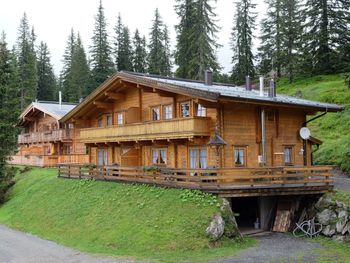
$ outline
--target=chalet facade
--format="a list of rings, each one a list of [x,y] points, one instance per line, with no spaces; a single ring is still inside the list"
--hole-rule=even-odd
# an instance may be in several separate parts
[[[276,207],[286,208],[280,196],[289,196],[291,201],[324,193],[333,187],[330,171],[334,168],[327,166],[313,166],[312,159],[313,145],[319,146],[322,142],[308,134],[307,123],[320,116],[318,112],[333,112],[342,111],[343,107],[336,105],[311,101],[287,96],[277,95],[272,83],[267,92],[261,79],[260,90],[252,90],[249,81],[246,87],[239,87],[212,83],[210,72],[206,73],[206,82],[201,82],[124,72],[120,72],[109,78],[82,102],[60,120],[67,125],[74,125],[80,132],[80,139],[86,146],[91,167],[76,165],[59,165],[59,176],[77,178],[94,178],[98,179],[156,184],[162,186],[198,189],[232,199],[246,197],[242,201],[232,201],[233,209],[242,215],[239,219],[250,226],[258,222],[261,228],[270,229],[271,216],[276,215],[275,225],[278,229],[280,219],[287,218],[282,213],[276,213]],[[307,116],[316,116],[309,120]]]
[[[11,164],[28,165],[46,167],[53,167],[60,163],[83,163],[88,161],[88,157],[86,154],[86,148],[84,144],[79,142],[79,138],[80,132],[71,125],[67,125],[60,123],[60,119],[66,114],[74,108],[76,104],[48,102],[39,102],[32,102],[20,115],[19,126],[22,127],[22,131],[18,138],[18,150],[17,154],[11,157]]]

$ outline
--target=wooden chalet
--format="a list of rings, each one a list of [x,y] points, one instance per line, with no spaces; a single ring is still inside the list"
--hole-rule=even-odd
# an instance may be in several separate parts
[[[332,187],[331,166],[313,166],[312,159],[313,145],[318,145],[322,142],[310,136],[303,140],[300,135],[300,129],[307,126],[308,118],[321,112],[335,112],[343,110],[342,106],[317,102],[276,94],[273,84],[266,90],[261,81],[260,90],[254,90],[248,82],[246,87],[241,87],[212,83],[211,72],[206,72],[206,81],[202,82],[125,72],[119,72],[108,79],[81,103],[65,115],[61,121],[80,130],[80,140],[86,145],[89,156],[88,162],[95,165],[90,167],[77,165],[59,165],[59,175],[69,177],[93,177],[98,179],[155,184],[170,187],[180,187],[198,189],[225,197],[249,197],[244,206],[257,202],[255,197],[298,196],[324,193]],[[270,205],[264,204],[259,205],[266,210]]]
[[[44,102],[39,101],[31,103],[20,115],[19,126],[23,128],[21,133],[18,137],[18,150],[17,154],[11,157],[10,163],[21,165],[28,165],[44,167],[53,167],[60,163],[84,163],[89,161],[85,145],[79,141],[80,131],[73,129],[73,125],[67,125],[60,123],[60,119],[66,114],[74,108],[76,104],[53,102]]]

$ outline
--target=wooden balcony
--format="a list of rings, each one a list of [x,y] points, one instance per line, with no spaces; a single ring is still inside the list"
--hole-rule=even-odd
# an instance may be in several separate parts
[[[195,136],[210,136],[210,118],[202,117],[195,117],[193,118],[183,118],[150,122],[142,123],[136,123],[124,125],[118,125],[100,128],[93,128],[81,129],[80,134],[80,140],[85,143],[110,142],[132,141],[172,139],[191,138]]]
[[[96,168],[91,166],[58,164],[58,176],[70,178],[93,178],[99,180],[104,180],[150,184],[166,187],[180,188],[197,189],[207,192],[218,194],[223,197],[254,196],[283,195],[317,194],[324,193],[333,188],[333,180],[331,177],[332,166],[292,167],[249,168],[202,169],[183,169],[163,168],[147,171],[141,167],[128,167],[106,166],[103,168]]]
[[[60,130],[47,131],[43,132],[39,132],[20,134],[18,137],[18,143],[21,144],[41,143],[46,142],[67,141],[72,139],[73,131],[68,129],[58,129]]]

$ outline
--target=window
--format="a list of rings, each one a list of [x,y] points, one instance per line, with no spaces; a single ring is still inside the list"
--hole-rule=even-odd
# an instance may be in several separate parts
[[[173,117],[173,109],[172,105],[167,105],[163,106],[163,109],[164,119],[172,119]]]
[[[165,148],[161,148],[163,149],[152,149],[152,163],[158,165],[166,164],[167,162],[167,149]]]
[[[152,120],[155,121],[160,120],[160,108],[158,105],[157,107],[153,107],[151,108]]]
[[[291,146],[285,146],[284,149],[284,164],[287,165],[292,165],[293,163],[293,147]]]
[[[64,145],[63,148],[63,154],[66,155],[67,155],[71,153],[72,146],[70,145]]]
[[[112,115],[110,114],[109,113],[106,117],[107,126],[112,126]]]
[[[275,111],[270,110],[268,111],[267,112],[267,119],[270,121],[274,121],[275,119]]]
[[[234,147],[234,165],[237,166],[246,166],[246,147]]]
[[[101,117],[99,117],[97,123],[98,127],[103,127],[103,118]]]
[[[203,168],[203,169],[207,168],[207,153],[206,149],[191,149],[189,150],[190,160],[190,168],[194,169],[197,168]]]
[[[184,117],[190,117],[190,102],[184,102],[179,105],[181,105],[180,109],[181,107],[181,116]]]
[[[117,124],[120,125],[124,124],[124,119],[123,121],[124,117],[123,119],[123,113],[117,113]]]
[[[197,116],[201,117],[205,117],[206,115],[206,108],[200,104],[198,104],[197,107]]]

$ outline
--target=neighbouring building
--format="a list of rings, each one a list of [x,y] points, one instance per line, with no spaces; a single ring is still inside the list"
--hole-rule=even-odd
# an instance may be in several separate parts
[[[22,131],[18,138],[18,151],[11,159],[10,164],[27,165],[45,167],[51,167],[55,166],[59,163],[84,163],[88,161],[85,145],[79,141],[79,131],[75,129],[72,124],[68,125],[60,123],[60,119],[66,114],[74,108],[77,104],[54,102],[38,101],[32,103],[21,113],[18,126],[22,127]]]

